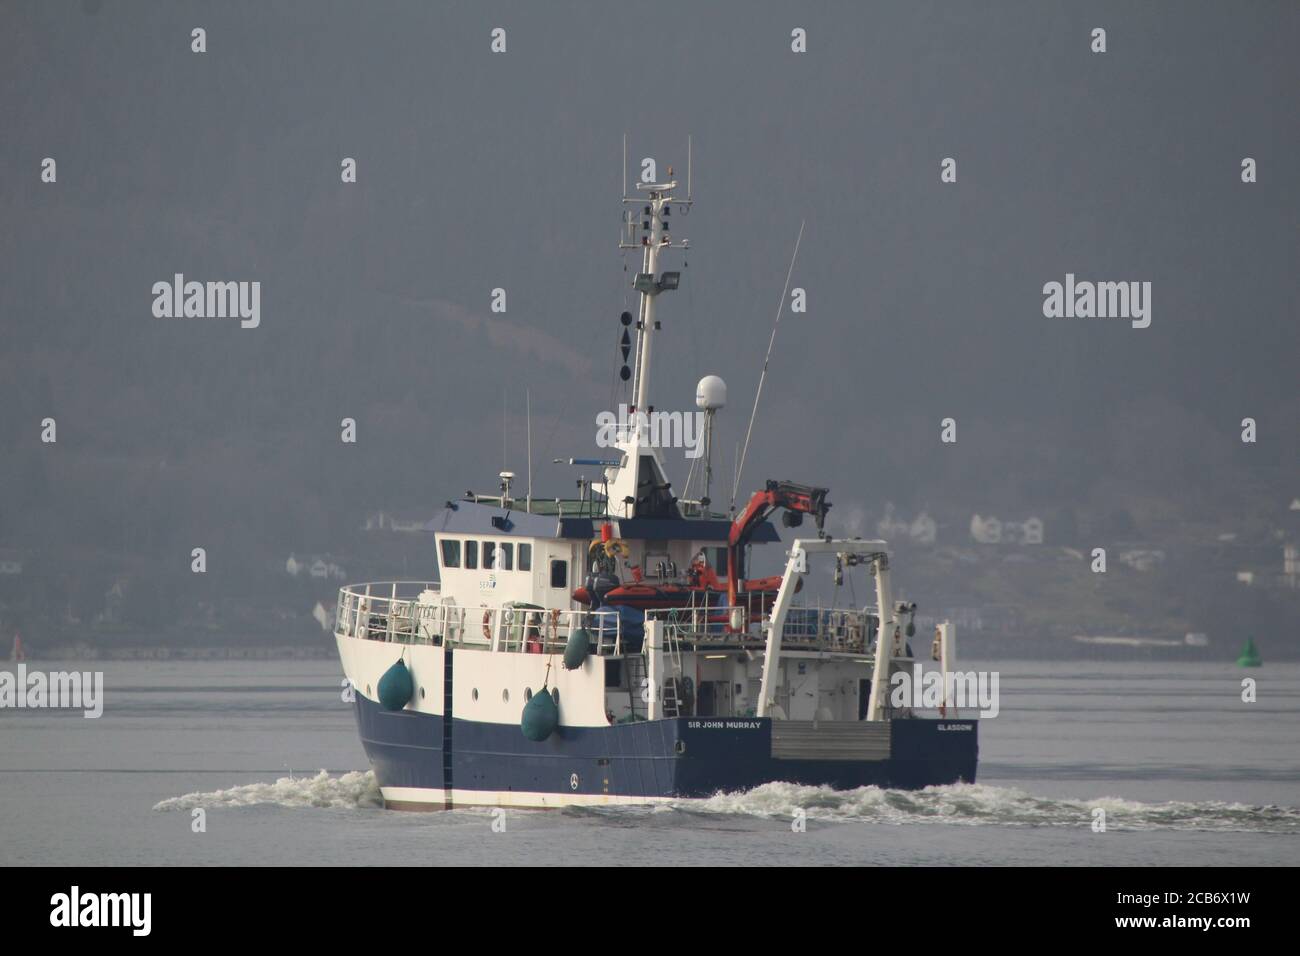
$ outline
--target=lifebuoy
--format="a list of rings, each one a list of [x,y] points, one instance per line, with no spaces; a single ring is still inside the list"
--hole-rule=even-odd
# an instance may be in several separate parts
[[[491,617],[491,608],[485,610],[482,622],[482,631],[484,638],[490,641],[491,639],[491,631],[490,627]]]

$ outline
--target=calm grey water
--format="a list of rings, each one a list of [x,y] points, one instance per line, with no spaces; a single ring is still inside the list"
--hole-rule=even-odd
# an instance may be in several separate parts
[[[505,832],[493,832],[488,810],[411,814],[381,810],[334,663],[314,662],[105,663],[106,713],[96,721],[72,712],[0,710],[0,864],[499,864],[544,862],[566,864],[1207,864],[1300,865],[1300,664],[1276,664],[1248,673],[1226,664],[1000,663],[1002,714],[982,724],[980,783],[913,793],[867,789],[846,793],[780,784],[669,808],[507,812]],[[1257,678],[1258,702],[1241,702],[1241,677]],[[1096,806],[1107,810],[1107,832],[1095,833],[1090,826]],[[191,832],[192,809],[206,810],[206,833]],[[807,812],[807,832],[791,831],[796,807]],[[41,670],[68,669],[73,663],[34,663]]]

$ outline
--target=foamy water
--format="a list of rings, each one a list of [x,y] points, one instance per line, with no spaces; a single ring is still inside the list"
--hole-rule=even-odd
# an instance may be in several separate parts
[[[372,771],[355,771],[333,776],[322,770],[312,777],[283,777],[272,783],[256,783],[207,792],[194,792],[160,801],[153,808],[160,811],[189,810],[196,808],[211,809],[268,805],[290,808],[331,808],[376,809],[383,807],[380,791]]]
[[[769,817],[791,817],[801,809],[809,820],[840,822],[861,821],[892,825],[931,823],[968,826],[1079,827],[1090,829],[1100,808],[1108,829],[1242,831],[1300,834],[1300,808],[1285,806],[1256,806],[1218,801],[1146,803],[1110,796],[1086,799],[1057,799],[1038,796],[1020,789],[980,784],[931,787],[917,792],[870,787],[844,791],[774,782],[743,793],[722,794],[678,807],[691,812],[748,814]]]
[[[1158,829],[1300,834],[1300,808],[1285,806],[1258,806],[1218,801],[1179,801],[1148,803],[1111,797],[1072,800],[1041,797],[1019,789],[982,784],[941,786],[912,791],[868,787],[847,791],[785,783],[770,783],[745,792],[721,793],[707,799],[685,800],[646,807],[638,812],[733,815],[792,820],[800,812],[807,820],[834,823],[863,822],[896,826],[921,823],[966,826],[1062,827],[1091,828],[1100,808],[1108,830],[1154,830]],[[283,777],[272,783],[259,783],[205,792],[196,792],[160,801],[153,809],[160,811],[266,806],[294,809],[339,808],[369,811],[382,809],[382,800],[373,772],[351,772],[333,776],[323,770],[311,777]],[[598,814],[634,818],[639,808],[601,807]]]

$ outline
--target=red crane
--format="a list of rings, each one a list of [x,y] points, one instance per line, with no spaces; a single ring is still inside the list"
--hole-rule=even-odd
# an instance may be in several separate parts
[[[803,514],[813,514],[819,533],[823,530],[824,520],[831,505],[825,500],[829,489],[811,487],[790,482],[768,480],[764,490],[755,492],[745,508],[732,524],[728,538],[727,561],[728,575],[727,580],[728,606],[737,606],[742,551],[757,527],[777,508],[785,508],[788,512],[782,520],[787,527],[796,527],[801,524]]]

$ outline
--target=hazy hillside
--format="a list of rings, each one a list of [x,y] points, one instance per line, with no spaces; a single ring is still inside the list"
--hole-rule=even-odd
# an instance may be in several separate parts
[[[662,17],[693,23],[647,52],[592,42],[576,27],[578,6],[506,8],[510,53],[489,57],[486,20],[470,8],[391,4],[382,18],[348,4],[204,11],[210,51],[188,51],[194,11],[55,3],[6,5],[0,15],[0,256],[0,550],[24,556],[23,577],[0,583],[0,628],[55,629],[68,604],[87,623],[120,578],[131,595],[122,629],[144,634],[244,598],[306,614],[318,594],[283,592],[283,563],[290,552],[346,555],[354,577],[379,577],[420,561],[417,542],[365,539],[359,529],[370,512],[431,508],[471,487],[487,491],[502,465],[525,472],[525,390],[530,390],[537,489],[569,495],[575,475],[549,460],[594,451],[595,413],[615,406],[617,317],[631,295],[616,246],[622,133],[650,114],[658,136],[631,149],[683,167],[687,132],[694,136],[696,208],[679,226],[692,241],[681,290],[663,302],[655,397],[660,407],[689,409],[698,376],[715,371],[731,384],[717,473],[729,484],[795,234],[808,221],[793,284],[808,289],[809,313],[784,316],[742,486],[781,476],[831,486],[840,528],[872,534],[887,505],[940,520],[938,544],[970,549],[970,515],[1041,516],[1048,545],[1137,547],[1167,551],[1165,570],[1120,584],[1050,570],[1026,578],[1008,566],[917,557],[922,583],[977,603],[1021,605],[1033,626],[1082,617],[1099,588],[1123,589],[1134,626],[1193,627],[1228,597],[1248,614],[1272,600],[1228,589],[1237,566],[1280,569],[1282,540],[1298,538],[1285,506],[1300,493],[1300,326],[1294,321],[1298,128],[1266,92],[1296,86],[1291,37],[1256,29],[1214,5],[1140,57],[1116,50],[1085,86],[1061,61],[1092,63],[1049,12],[1027,7],[1014,36],[971,11],[892,10],[848,32],[839,7],[808,17],[816,55],[795,59],[766,14],[738,22],[709,7],[663,5]],[[1041,286],[1068,273],[1154,283],[1153,326],[1044,319]],[[151,284],[179,272],[196,279],[261,281],[262,323],[153,318]],[[1147,10],[1115,11],[1113,33],[1154,30]],[[646,57],[662,69],[654,103],[645,103],[637,78]],[[1261,182],[1245,187],[1235,173],[1241,155],[1260,156]],[[938,160],[959,156],[960,182],[940,187]],[[632,15],[608,11],[610,35],[636,35]],[[341,157],[358,158],[359,182],[339,183]],[[191,548],[207,548],[209,573],[190,574]],[[58,158],[58,183],[39,182],[43,156]],[[957,418],[957,444],[939,442],[939,421]],[[358,443],[339,441],[341,418],[357,420]],[[1258,420],[1259,442],[1240,442],[1242,418]],[[495,287],[509,292],[504,316],[488,311]],[[57,444],[39,441],[44,418],[57,419]],[[1208,24],[1249,35],[1230,48]],[[934,30],[961,32],[965,44],[931,42]]]

